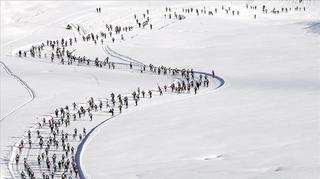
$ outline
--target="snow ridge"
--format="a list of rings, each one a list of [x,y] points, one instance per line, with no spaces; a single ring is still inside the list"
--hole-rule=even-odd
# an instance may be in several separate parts
[[[11,111],[6,114],[2,116],[1,115],[0,121],[4,119],[13,113],[17,110],[21,108],[35,99],[36,95],[34,91],[26,82],[16,75],[1,61],[0,60],[0,65],[4,68],[7,73],[14,78],[19,81],[20,84],[24,86],[24,87],[28,92],[30,96],[30,99],[24,103],[11,110]]]

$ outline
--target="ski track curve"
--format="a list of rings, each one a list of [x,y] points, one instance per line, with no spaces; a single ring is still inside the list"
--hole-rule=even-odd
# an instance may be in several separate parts
[[[117,116],[117,115],[110,117],[101,122],[90,130],[88,133],[79,144],[77,147],[76,153],[75,156],[76,163],[78,167],[79,177],[80,179],[84,179],[86,178],[86,174],[84,170],[81,166],[81,158],[82,152],[86,143],[93,132],[100,126],[113,118]],[[111,49],[109,46],[105,46],[107,47],[103,48],[105,52],[109,54],[111,56],[127,62],[133,62],[137,64],[137,66],[143,66],[145,65],[141,62],[130,57],[123,55],[120,54]],[[225,81],[220,77],[215,75],[214,77],[212,74],[206,72],[194,71],[194,73],[199,74],[210,76],[214,79],[216,79],[219,81],[219,85],[214,89],[217,89],[221,87],[225,84]]]
[[[126,61],[134,62],[135,63],[141,66],[142,66],[146,65],[140,61],[134,59],[130,57],[120,54],[117,52],[113,50],[108,46],[106,46],[106,50],[107,49],[111,52],[118,56],[118,59],[120,57],[124,57],[120,59],[126,58],[127,60]],[[110,52],[109,54],[111,55]]]
[[[87,140],[88,140],[90,135],[100,126],[106,122],[110,120],[118,115],[120,114],[118,114],[113,116],[112,116],[101,122],[90,130],[86,136],[85,134],[85,136],[78,146],[77,147],[76,153],[75,156],[76,163],[78,167],[79,172],[78,174],[80,179],[84,179],[86,178],[83,169],[81,169],[81,154],[83,153],[81,153]]]
[[[137,66],[141,67],[145,65],[139,62],[140,63],[136,63],[136,62],[129,59],[130,60],[126,59],[125,59],[119,56],[115,55],[112,53],[111,52],[109,48],[105,46],[104,48],[103,46],[103,50],[106,51],[104,52],[114,58],[116,58],[122,61],[126,62],[128,62],[126,63],[117,62],[115,63],[118,64],[123,64],[128,65],[130,64],[126,64],[129,63],[132,63],[133,66]]]
[[[135,64],[138,66],[147,66],[144,63],[138,60],[132,58],[125,55],[123,55],[113,50],[108,46],[105,46],[104,51],[110,55],[111,56],[115,58],[117,58],[121,60]],[[212,74],[205,72],[198,71],[194,71],[195,74],[200,74],[209,76],[219,81],[219,84],[216,88],[216,89],[219,88],[225,84],[225,80],[221,77],[215,75],[214,77]]]
[[[23,80],[18,76],[11,71],[9,67],[6,66],[4,62],[0,61],[0,65],[4,68],[7,73],[15,79],[28,91],[30,98],[29,100],[16,107],[12,110],[3,116],[1,116],[0,121],[1,121],[13,113],[17,110],[21,108],[35,99],[36,95],[36,94],[32,88]]]

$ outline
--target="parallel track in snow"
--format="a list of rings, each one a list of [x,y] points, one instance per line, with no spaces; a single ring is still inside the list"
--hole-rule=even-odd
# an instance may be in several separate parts
[[[144,66],[145,64],[140,61],[134,59],[125,55],[120,54],[117,52],[113,50],[108,46],[106,46],[105,49],[110,55],[116,58],[121,59],[125,61],[130,62],[134,64],[136,64],[140,66]]]
[[[104,46],[106,47],[102,49],[106,52],[106,53],[113,57],[121,60],[127,62],[134,64],[132,65],[141,66],[147,66],[142,62],[133,58],[127,56],[119,53],[113,50],[108,46]],[[219,85],[215,88],[218,88],[224,85],[225,83],[224,79],[216,75],[214,77],[212,74],[205,72],[198,71],[194,71],[195,74],[199,74],[206,75],[213,78],[219,81]]]

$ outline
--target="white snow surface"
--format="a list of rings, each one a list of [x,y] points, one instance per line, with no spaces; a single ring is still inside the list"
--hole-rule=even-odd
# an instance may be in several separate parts
[[[35,92],[35,97],[32,101],[28,89],[1,67],[1,87],[0,156],[1,178],[11,178],[8,165],[12,152],[12,147],[27,130],[40,120],[42,115],[52,113],[55,108],[76,102],[85,102],[90,97],[105,97],[112,92],[121,93],[129,93],[139,87],[145,89],[154,89],[159,84],[166,84],[172,81],[170,77],[135,73],[125,69],[115,70],[102,69],[93,67],[61,65],[29,58],[19,58],[15,56],[17,49],[26,48],[33,44],[51,39],[76,36],[76,32],[65,30],[66,24],[70,23],[79,24],[88,32],[101,32],[107,22],[121,25],[134,24],[133,14],[140,14],[150,8],[152,22],[154,22],[153,30],[137,29],[127,34],[124,41],[113,43],[107,42],[111,49],[147,64],[163,65],[180,68],[192,68],[197,71],[208,72],[215,68],[216,74],[224,79],[225,84],[217,89],[205,89],[197,95],[168,95],[156,98],[113,118],[96,129],[85,144],[81,154],[81,168],[87,178],[260,178],[320,178],[320,38],[320,3],[316,1],[303,1],[306,11],[290,12],[286,14],[262,14],[260,10],[247,9],[246,4],[271,7],[296,7],[299,1],[283,0],[281,1],[179,1],[175,1],[83,2],[1,1],[1,59],[13,73],[24,81]],[[163,14],[165,5],[178,11],[182,8],[221,8],[221,4],[240,11],[240,16],[233,16],[222,11],[215,15],[187,15],[182,21],[164,18]],[[81,56],[105,58],[107,54],[102,45],[80,44],[72,47]],[[97,6],[102,8],[102,14],[94,13]],[[252,18],[257,13],[257,19]]]

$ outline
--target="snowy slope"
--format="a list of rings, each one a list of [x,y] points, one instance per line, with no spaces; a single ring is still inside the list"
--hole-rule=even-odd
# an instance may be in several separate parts
[[[111,178],[235,178],[276,178],[315,178],[319,177],[319,160],[318,156],[319,146],[319,111],[319,51],[319,36],[308,31],[303,21],[313,21],[315,16],[301,20],[299,15],[292,18],[284,17],[278,20],[274,17],[256,22],[251,19],[237,19],[226,17],[213,19],[209,17],[192,17],[161,30],[135,38],[127,43],[113,46],[118,51],[145,62],[198,69],[209,71],[214,67],[226,80],[227,86],[217,93],[213,92],[202,96],[177,102],[171,101],[165,104],[155,105],[144,111],[135,112],[135,115],[121,116],[118,120],[106,125],[88,145],[85,153],[83,163],[90,178],[101,178],[107,174]],[[103,167],[89,164],[94,162],[104,163]],[[159,110],[167,112],[159,114]]]
[[[140,61],[146,64],[165,65],[182,68],[193,68],[198,71],[210,72],[213,68],[226,81],[225,85],[215,90],[210,89],[201,91],[199,95],[170,95],[145,102],[138,107],[116,117],[96,129],[86,142],[81,152],[81,168],[87,178],[294,178],[320,178],[319,140],[320,94],[319,72],[320,46],[319,27],[320,3],[315,1],[305,1],[302,5],[294,1],[170,2],[76,2],[5,2],[1,1],[1,59],[13,73],[22,79],[35,91],[36,97],[33,101],[20,108],[30,97],[27,89],[1,68],[1,117],[11,111],[15,111],[0,122],[1,152],[1,178],[11,177],[7,166],[12,147],[28,128],[39,122],[42,115],[52,113],[55,108],[76,102],[84,102],[90,97],[104,97],[112,92],[127,93],[139,87],[146,89],[153,89],[159,84],[166,84],[172,82],[172,78],[154,75],[144,75],[123,69],[113,71],[94,67],[66,66],[29,58],[23,59],[14,56],[15,49],[27,48],[32,44],[47,40],[79,35],[72,31],[68,31],[64,29],[67,23],[81,24],[85,31],[99,33],[107,22],[122,25],[134,24],[133,14],[141,15],[147,8],[151,11],[151,18],[154,23],[154,30],[137,29],[125,35],[125,40],[108,45],[116,52]],[[219,8],[219,14],[212,16],[186,14],[186,19],[181,21],[165,19],[163,15],[165,5],[180,12],[182,8]],[[77,55],[104,58],[108,55],[105,46],[79,43],[73,47]],[[285,14],[264,14],[260,11],[247,9],[246,3],[260,7],[265,4],[269,8],[294,7],[298,5],[307,7],[306,11],[292,12]],[[222,5],[240,11],[240,16],[233,16],[220,10]],[[94,13],[97,6],[102,6],[102,14]],[[100,116],[96,122],[104,120],[105,116]],[[257,19],[252,18],[257,13]]]

